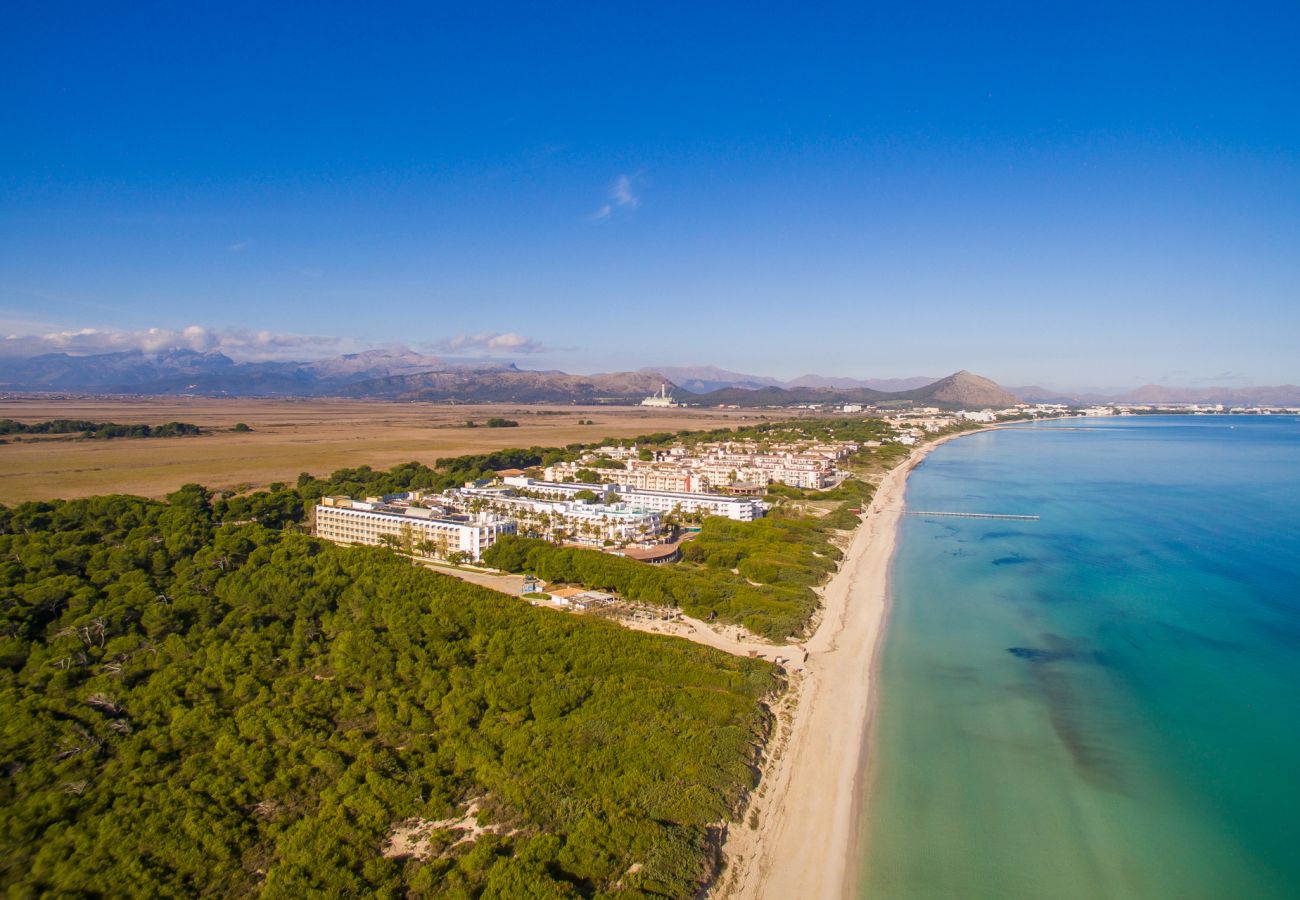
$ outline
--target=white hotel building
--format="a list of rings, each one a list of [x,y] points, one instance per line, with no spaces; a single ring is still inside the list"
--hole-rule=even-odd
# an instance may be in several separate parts
[[[624,502],[609,505],[562,499],[543,500],[509,495],[503,489],[481,488],[464,488],[444,495],[456,507],[461,508],[476,500],[487,509],[516,519],[519,533],[539,536],[549,540],[562,539],[578,543],[602,544],[607,541],[617,543],[643,543],[656,541],[662,529],[662,516],[658,513]]]
[[[676,511],[690,515],[700,513],[719,516],[739,521],[751,521],[764,515],[767,506],[761,501],[753,498],[689,492],[628,490],[619,494],[627,504],[635,507],[665,513]]]
[[[462,517],[439,516],[432,510],[416,507],[401,507],[369,502],[355,501],[345,497],[324,497],[315,508],[315,533],[317,537],[340,544],[381,545],[385,536],[396,538],[404,549],[444,560],[453,552],[465,553],[473,560],[479,560],[483,552],[502,536],[516,533],[516,523],[512,520],[496,516]]]
[[[643,490],[616,484],[596,484],[541,482],[522,476],[509,476],[502,479],[503,484],[543,496],[571,499],[581,491],[591,491],[601,496],[616,492],[627,507],[663,513],[678,511],[685,514],[701,513],[721,516],[739,521],[751,521],[762,516],[768,507],[760,501],[752,498],[690,492]]]

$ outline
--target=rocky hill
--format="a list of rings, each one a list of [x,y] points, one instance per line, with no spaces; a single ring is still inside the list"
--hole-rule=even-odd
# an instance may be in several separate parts
[[[899,399],[909,399],[916,403],[951,407],[976,408],[1002,408],[1014,405],[1019,399],[991,380],[963,370],[918,389],[901,392],[895,395]]]

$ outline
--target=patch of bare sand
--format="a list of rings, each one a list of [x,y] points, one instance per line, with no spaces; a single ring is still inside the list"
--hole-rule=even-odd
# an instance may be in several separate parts
[[[482,824],[476,819],[480,808],[480,799],[474,799],[469,802],[463,814],[440,820],[408,819],[396,825],[390,833],[381,854],[387,858],[412,857],[419,860],[427,860],[432,854],[432,838],[435,832],[442,831],[459,832],[459,837],[446,848],[446,851],[465,843],[471,843],[485,833],[512,834],[500,824]]]

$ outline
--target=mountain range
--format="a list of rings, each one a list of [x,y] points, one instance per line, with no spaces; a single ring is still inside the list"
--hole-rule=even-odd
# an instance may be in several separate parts
[[[864,380],[807,376],[786,382],[709,367],[682,369],[669,367],[594,375],[576,375],[558,371],[521,370],[511,363],[427,356],[408,350],[374,350],[308,362],[237,362],[218,352],[173,350],[155,354],[131,351],[79,356],[59,352],[21,359],[0,359],[0,391],[98,394],[230,396],[330,396],[421,401],[611,403],[638,402],[666,383],[681,401],[703,405],[778,406],[817,403],[869,403],[910,401],[924,405],[1010,405],[1015,399],[992,382],[962,371],[945,379]]]
[[[991,380],[963,370],[954,374],[908,390],[883,391],[867,387],[765,386],[752,389],[741,387],[723,387],[688,399],[703,405],[780,406],[816,403],[823,404],[853,403],[878,405],[905,404],[924,406],[983,408],[988,407],[1005,408],[1020,401]]]
[[[179,394],[254,396],[312,396],[340,394],[356,383],[421,372],[438,371],[513,369],[513,365],[427,356],[408,350],[372,350],[308,362],[285,362],[271,361],[238,363],[222,353],[178,349],[150,355],[137,350],[80,356],[52,353],[21,359],[0,359],[0,390],[172,395]]]
[[[1073,394],[1034,386],[1005,389],[989,380],[965,371],[943,378],[859,379],[807,375],[786,381],[707,366],[646,368],[638,371],[588,375],[518,369],[513,363],[426,355],[403,349],[378,349],[307,362],[237,362],[222,353],[178,349],[155,354],[132,351],[77,356],[59,352],[24,358],[0,358],[0,391],[146,395],[346,397],[436,401],[491,402],[625,403],[638,401],[666,383],[679,401],[698,405],[783,406],[815,403],[912,404],[951,407],[1005,407],[1021,398],[1033,402],[1223,403],[1227,405],[1300,406],[1300,387],[1292,385],[1251,388],[1184,388],[1150,385],[1126,392]]]
[[[1237,406],[1291,407],[1300,406],[1300,386],[1294,385],[1259,386],[1235,388],[1219,387],[1183,387],[1149,384],[1132,390],[1094,391],[1075,392],[1049,389],[1034,385],[1013,387],[1007,389],[1027,402],[1040,403],[1064,403],[1072,405],[1087,405],[1109,403],[1148,405],[1173,404],[1193,404]]]
[[[683,390],[696,394],[705,394],[725,388],[738,388],[750,390],[773,387],[790,390],[804,388],[848,390],[862,388],[885,392],[905,391],[923,387],[938,380],[934,377],[921,376],[891,379],[857,379],[845,377],[830,377],[810,374],[786,381],[764,376],[745,374],[707,365],[688,367],[658,366],[642,368],[640,372],[660,374]]]
[[[341,396],[416,401],[551,403],[622,403],[637,402],[658,390],[664,381],[654,373],[626,372],[591,375],[577,375],[556,371],[520,370],[512,366],[503,368],[465,368],[394,375],[355,382],[337,391]]]

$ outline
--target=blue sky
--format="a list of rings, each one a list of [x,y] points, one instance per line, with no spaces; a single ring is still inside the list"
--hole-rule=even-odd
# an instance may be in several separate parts
[[[420,350],[509,356],[528,366],[590,371],[707,363],[765,375],[903,376],[971,369],[1011,384],[1124,386],[1143,382],[1240,384],[1300,382],[1300,11],[1294,5],[862,4],[835,6],[663,4],[331,5],[274,10],[271,4],[86,4],[11,4],[0,28],[0,326],[10,353],[52,347],[99,348],[188,342],[245,356],[302,357],[400,343]]]

